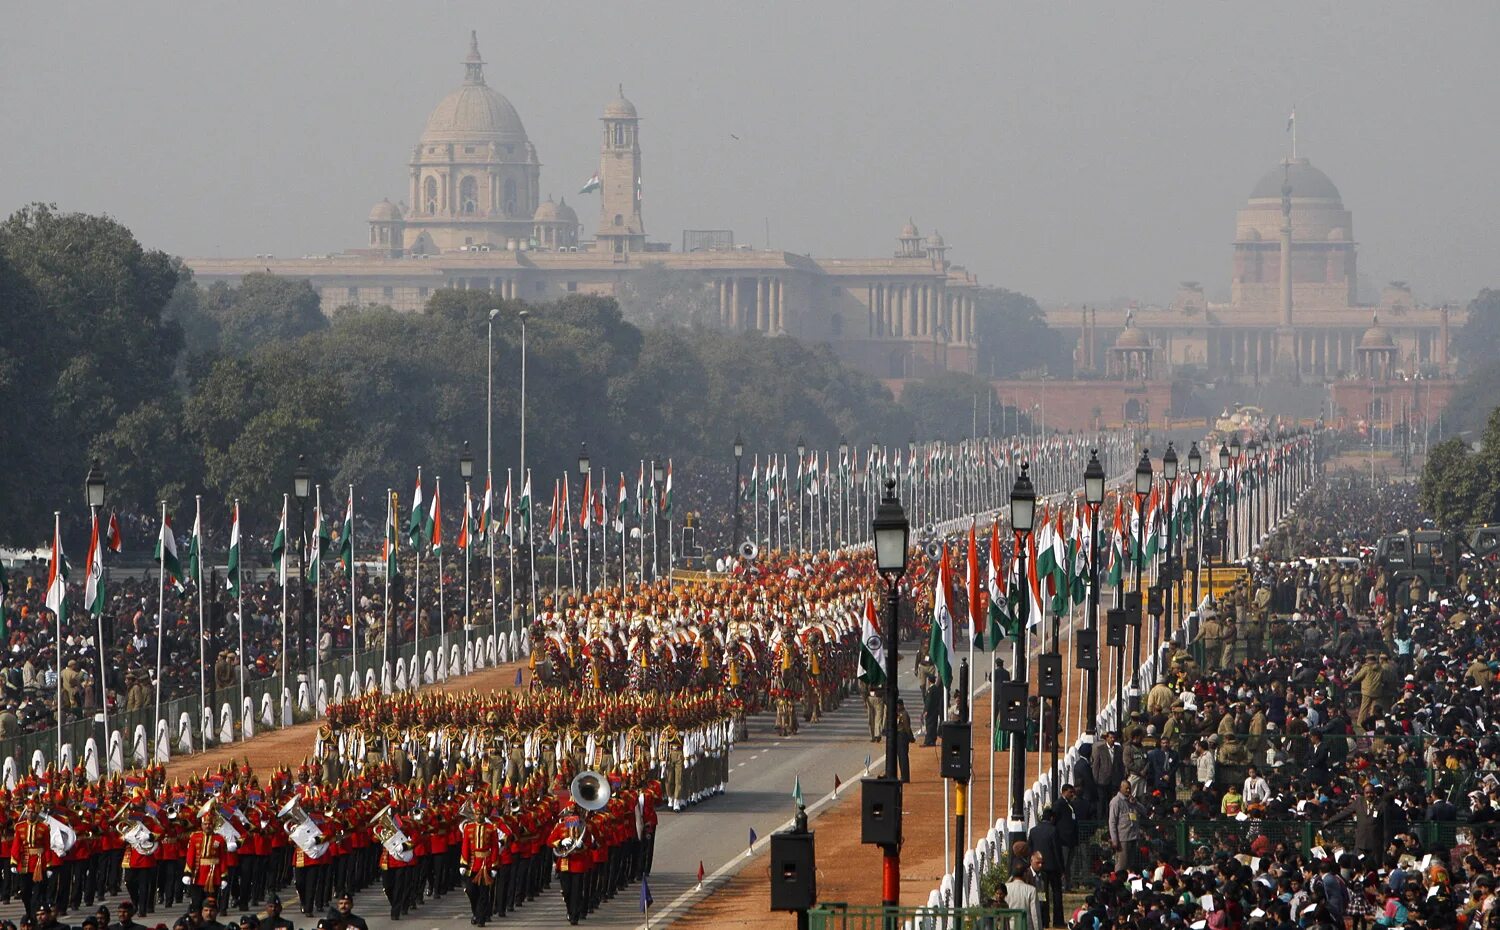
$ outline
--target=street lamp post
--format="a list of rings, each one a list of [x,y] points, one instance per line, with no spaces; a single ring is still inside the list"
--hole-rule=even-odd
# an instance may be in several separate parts
[[[1240,555],[1240,536],[1238,495],[1236,492],[1229,500],[1229,515],[1231,530],[1233,559],[1238,562]],[[1232,464],[1235,468],[1239,467],[1242,447],[1237,433],[1230,438],[1230,449]],[[1225,493],[1229,495],[1230,489],[1226,487]]]
[[[1034,525],[1036,498],[1036,491],[1029,474],[1029,463],[1023,462],[1010,494],[1010,517],[1014,540],[1017,577],[1023,586],[1027,584],[1026,558],[1028,541]],[[1017,839],[1024,838],[1024,787],[1026,767],[1026,745],[1024,727],[1009,735],[1012,748],[1009,778],[1010,793],[1007,848]],[[1017,629],[1013,647],[1013,680],[1024,691],[1029,689],[1027,664],[1029,648],[1027,644],[1028,617],[1021,617],[1016,624]],[[1029,593],[1023,599],[1029,611]],[[1023,697],[1022,704],[1024,714],[1027,702]]]
[[[584,519],[585,533],[585,590],[592,593],[591,570],[593,513],[592,511],[593,495],[590,477],[591,471],[591,461],[586,446],[586,442],[581,442],[578,460],[578,472],[580,476],[580,489],[583,494],[581,515]]]
[[[884,777],[889,780],[897,777],[897,671],[897,628],[899,620],[899,583],[906,569],[909,550],[910,524],[897,496],[895,478],[886,478],[885,493],[872,522],[872,528],[877,568],[886,585],[886,617],[882,634],[885,656],[885,750]],[[898,843],[883,846],[882,903],[884,907],[899,907],[900,885],[900,849]],[[897,804],[896,816],[898,837],[900,812]]]
[[[1088,629],[1094,643],[1094,661],[1087,669],[1088,692],[1085,719],[1086,741],[1090,742],[1096,733],[1098,710],[1098,653],[1099,569],[1098,522],[1104,496],[1106,476],[1096,448],[1092,452],[1084,473],[1085,499],[1090,511],[1090,545],[1089,562]]]
[[[1149,529],[1146,525],[1145,516],[1142,512],[1145,498],[1150,492],[1153,480],[1153,471],[1148,449],[1143,449],[1135,473],[1134,481],[1135,507],[1137,528],[1135,544],[1134,587],[1137,603],[1143,598],[1142,579],[1145,543],[1145,536]],[[1138,704],[1139,694],[1137,675],[1141,662],[1141,634],[1138,613],[1133,628],[1129,694],[1130,704],[1133,709]]]
[[[744,450],[744,441],[741,435],[737,432],[733,445],[733,452],[735,463],[735,477],[732,494],[732,536],[730,542],[730,548],[731,554],[737,553],[741,542],[742,525],[741,504],[741,488],[742,458]]]
[[[299,454],[297,467],[293,476],[294,496],[299,500],[299,575],[299,614],[297,630],[299,640],[297,654],[300,665],[305,672],[308,665],[306,651],[308,639],[307,622],[308,622],[306,572],[306,502],[311,493],[312,478],[303,454]]]
[[[665,476],[665,467],[661,461],[652,461],[652,531],[653,577],[659,577],[659,548],[658,543],[660,532],[660,489]]]
[[[1153,641],[1157,648],[1157,656],[1162,641],[1169,641],[1172,635],[1173,615],[1172,591],[1177,567],[1175,555],[1174,504],[1174,491],[1179,462],[1174,443],[1170,441],[1163,457],[1163,477],[1166,493],[1167,546],[1165,563],[1166,577],[1162,580],[1164,591],[1164,626],[1160,629],[1161,639],[1157,640],[1153,630]]]
[[[102,576],[95,580],[96,584],[103,586],[102,572],[104,541],[99,525],[99,513],[105,503],[106,479],[98,458],[93,460],[85,479],[86,500],[90,510],[92,539],[90,544],[98,549],[94,554]],[[104,617],[106,612],[101,602],[97,616],[100,701],[100,714],[103,736],[99,751],[103,754],[104,764],[99,767],[106,777],[111,773],[108,716],[107,643]],[[57,726],[61,727],[61,715],[59,710]],[[95,566],[91,564],[85,567],[92,572]]]
[[[493,500],[493,335],[494,323],[500,312],[497,307],[489,310],[487,329],[487,405],[486,428],[486,504]],[[492,512],[487,514],[485,533],[489,565],[490,587],[490,616],[492,624],[492,635],[498,638],[498,607],[496,566],[493,527],[489,525],[495,519]],[[509,572],[511,588],[509,609],[514,612],[514,566],[512,561]]]
[[[1198,497],[1199,493],[1199,477],[1202,471],[1202,455],[1195,440],[1191,446],[1187,457],[1192,497],[1192,521],[1193,531],[1192,554],[1192,609],[1196,610],[1200,602],[1199,575],[1201,559],[1201,537],[1200,532],[1201,510]]]
[[[795,447],[798,459],[798,485],[797,490],[798,512],[798,548],[805,551],[808,547],[808,540],[805,533],[806,519],[804,492],[805,482],[804,469],[806,465],[805,453],[806,447],[804,440],[800,436]]]
[[[464,655],[472,664],[470,649],[470,629],[472,624],[470,588],[470,566],[472,545],[471,512],[471,482],[474,470],[474,457],[471,451],[469,442],[464,440],[459,459],[459,472],[465,486],[463,524],[465,528],[464,553]],[[460,669],[464,671],[473,670],[471,664],[470,669]]]
[[[849,462],[849,445],[847,439],[841,435],[839,439],[838,481],[839,497],[839,543],[847,546],[849,526],[848,505],[849,487],[847,479]]]

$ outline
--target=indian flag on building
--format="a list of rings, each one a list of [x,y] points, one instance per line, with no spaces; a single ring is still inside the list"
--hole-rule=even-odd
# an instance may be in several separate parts
[[[170,518],[164,511],[163,522],[158,538],[155,555],[162,569],[179,591],[184,590],[184,574],[178,555],[175,537]],[[283,515],[283,529],[279,537],[284,539],[285,509]]]
[[[55,520],[54,538],[49,566],[48,582],[45,597],[45,607],[53,612],[60,628],[66,621],[67,612],[66,595],[66,583],[69,572],[67,561],[62,550],[60,535],[60,520]]]
[[[599,174],[596,172],[585,183],[578,192],[581,194],[587,194],[600,190],[602,186]]]
[[[953,635],[954,617],[951,605],[951,583],[947,542],[942,545],[941,557],[933,602],[933,612],[930,630],[929,654],[935,666],[938,677],[945,691],[950,687],[953,679],[954,659]]]
[[[864,608],[861,626],[860,645],[860,671],[857,677],[871,687],[878,687],[885,683],[885,673],[886,655],[876,609],[873,600],[867,597]]]

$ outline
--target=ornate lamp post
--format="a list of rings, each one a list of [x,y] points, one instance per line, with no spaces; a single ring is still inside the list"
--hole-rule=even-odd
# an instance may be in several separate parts
[[[1084,473],[1085,500],[1089,508],[1090,518],[1089,587],[1087,610],[1088,631],[1093,640],[1094,661],[1087,667],[1088,691],[1085,719],[1085,732],[1090,739],[1096,732],[1098,709],[1098,650],[1099,570],[1098,520],[1104,497],[1106,477],[1096,448],[1091,454]]]
[[[1199,578],[1199,570],[1201,559],[1201,542],[1200,531],[1201,511],[1198,497],[1199,493],[1200,476],[1202,472],[1202,455],[1195,440],[1191,445],[1187,458],[1192,498],[1192,518],[1193,536],[1191,557],[1192,567],[1192,580],[1191,609],[1196,610],[1200,601]]]
[[[897,777],[897,667],[896,654],[899,611],[899,583],[906,570],[910,544],[910,525],[896,492],[895,478],[886,478],[885,494],[871,523],[877,569],[886,584],[886,617],[882,634],[885,656],[885,735],[886,749],[884,776],[888,781]],[[900,892],[900,844],[890,844],[883,847],[882,904],[886,907],[898,907]],[[899,837],[900,803],[896,804],[897,832]]]
[[[1229,498],[1230,520],[1232,544],[1232,557],[1237,562],[1240,556],[1240,537],[1238,492]],[[1231,454],[1232,464],[1235,468],[1239,467],[1242,448],[1237,432],[1230,439],[1229,449]],[[1231,493],[1231,489],[1226,486],[1225,494]]]
[[[105,762],[99,769],[107,776],[110,772],[110,757],[108,715],[108,670],[105,610],[100,610],[97,620],[100,703],[100,716],[103,733],[100,749]],[[96,556],[99,560],[101,576],[95,583],[103,586],[102,569],[104,540],[98,524],[100,511],[104,505],[106,490],[106,479],[98,458],[93,460],[85,479],[86,500],[90,511],[93,543],[98,549]],[[86,568],[92,572],[94,566],[90,565]],[[59,711],[58,721],[61,727],[61,715]]]
[[[1165,622],[1160,641],[1153,634],[1153,641],[1159,649],[1162,640],[1170,640],[1172,635],[1173,615],[1172,593],[1178,570],[1175,547],[1177,541],[1174,525],[1174,492],[1178,471],[1179,460],[1173,443],[1169,441],[1167,449],[1163,457],[1163,476],[1166,492],[1167,543],[1165,563],[1166,577],[1161,580],[1164,593],[1164,612]]]
[[[311,493],[312,477],[305,461],[305,455],[299,453],[297,466],[293,475],[293,484],[294,496],[299,500],[299,617],[297,626],[298,642],[297,655],[302,668],[307,668],[308,664],[305,650],[309,639],[307,627],[308,621],[306,573],[306,503]]]
[[[737,432],[732,449],[735,462],[735,477],[732,498],[732,533],[730,548],[731,553],[736,553],[741,542],[741,478],[742,458],[744,450],[744,441],[741,435]]]
[[[1132,660],[1129,691],[1130,704],[1133,708],[1140,701],[1137,677],[1141,662],[1140,610],[1143,606],[1140,602],[1144,597],[1142,579],[1146,533],[1150,531],[1142,512],[1145,500],[1151,490],[1153,479],[1153,468],[1148,449],[1143,449],[1134,474],[1135,507],[1137,528],[1135,543],[1134,588],[1137,604],[1134,619],[1132,642]]]
[[[1015,551],[1020,583],[1025,586],[1028,577],[1025,563],[1028,541],[1034,527],[1036,491],[1029,475],[1029,463],[1023,463],[1012,488],[1009,501],[1011,525],[1015,538]],[[1012,750],[1009,779],[1010,793],[1007,846],[1024,833],[1024,796],[1026,743],[1023,725],[1020,731],[1010,733]],[[1018,618],[1013,654],[1013,679],[1023,694],[1029,689],[1027,663],[1029,652],[1027,630],[1029,617]],[[1023,695],[1021,702],[1023,716],[1028,702]],[[1029,612],[1029,591],[1024,599]]]
[[[470,565],[472,545],[472,528],[466,532],[464,548],[464,652],[467,657],[470,653],[470,631],[472,624],[470,588]],[[459,472],[465,486],[463,523],[467,525],[471,519],[471,485],[475,460],[469,443],[466,439],[462,445],[459,460]]]

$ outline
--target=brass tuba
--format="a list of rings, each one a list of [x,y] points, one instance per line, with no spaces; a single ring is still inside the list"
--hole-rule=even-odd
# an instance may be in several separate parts
[[[123,841],[129,844],[140,856],[151,856],[159,849],[159,842],[156,837],[144,822],[131,814],[130,808],[126,805],[114,816],[113,825]]]
[[[570,796],[575,804],[587,811],[598,811],[606,806],[611,796],[611,788],[607,780],[596,771],[584,771],[575,776],[569,787]]]
[[[296,845],[307,855],[317,859],[327,852],[328,845],[316,821],[301,807],[299,798],[294,796],[278,811],[277,815],[290,839]]]
[[[413,845],[408,836],[397,823],[395,814],[389,804],[373,817],[369,823],[372,833],[391,857],[403,862],[410,862],[413,856]]]

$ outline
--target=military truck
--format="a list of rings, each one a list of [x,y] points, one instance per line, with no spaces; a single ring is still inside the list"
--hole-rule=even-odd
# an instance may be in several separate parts
[[[1401,606],[1409,606],[1417,596],[1425,600],[1434,593],[1441,597],[1451,595],[1456,588],[1462,556],[1467,555],[1481,559],[1493,559],[1500,553],[1500,526],[1485,525],[1468,528],[1461,532],[1449,532],[1433,529],[1407,530],[1379,538],[1376,547],[1374,563],[1386,573],[1388,587],[1387,592],[1388,601]]]

